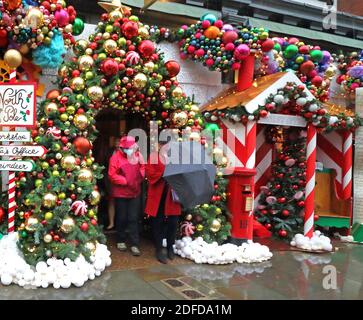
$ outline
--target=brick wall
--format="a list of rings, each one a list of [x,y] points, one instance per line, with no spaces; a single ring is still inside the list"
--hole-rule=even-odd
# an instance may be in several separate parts
[[[338,2],[338,10],[344,12],[360,16],[363,16],[363,1],[361,0],[337,0]]]

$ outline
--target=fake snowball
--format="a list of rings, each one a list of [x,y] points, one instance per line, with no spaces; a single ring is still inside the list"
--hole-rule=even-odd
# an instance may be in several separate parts
[[[83,286],[86,281],[95,279],[95,276],[100,276],[106,266],[110,266],[112,261],[110,257],[111,253],[104,244],[97,244],[90,263],[81,254],[74,262],[67,258],[63,260],[54,258],[50,258],[45,261],[38,262],[35,267],[28,265],[24,259],[22,252],[17,248],[17,232],[3,237],[0,241],[0,280],[3,285],[9,285],[13,283],[23,287],[38,287],[46,288],[51,285],[56,289],[63,288],[68,288],[73,285],[77,287]]]
[[[315,231],[312,237],[310,238],[305,236],[301,234],[296,234],[290,243],[290,245],[295,247],[309,251],[332,251],[333,249],[330,238],[329,238],[325,236],[319,231]]]
[[[204,263],[213,264],[228,264],[236,262],[241,263],[255,263],[265,261],[271,259],[272,255],[268,247],[251,241],[244,243],[240,246],[237,246],[233,244],[227,244],[219,245],[215,242],[210,244],[206,242],[200,237],[194,240],[189,237],[185,237],[181,240],[176,242],[174,248],[175,253],[183,258],[186,258],[191,260],[198,264]]]

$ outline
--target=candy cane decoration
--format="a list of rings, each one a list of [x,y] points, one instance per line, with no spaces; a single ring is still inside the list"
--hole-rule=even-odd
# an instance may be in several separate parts
[[[9,171],[9,175],[8,200],[8,232],[9,234],[14,232],[15,230],[15,210],[16,206],[15,195],[15,172]],[[12,70],[10,74],[9,81],[11,83],[15,83],[16,81],[16,70]]]
[[[56,127],[51,127],[47,129],[46,134],[47,135],[51,135],[56,139],[58,140],[61,139],[61,130]]]
[[[71,209],[74,213],[76,216],[81,215],[83,216],[84,215],[87,213],[87,209],[88,207],[84,200],[77,200],[71,205]]]
[[[346,200],[350,198],[351,197],[352,183],[352,169],[353,147],[353,135],[350,131],[345,131],[343,135],[343,152],[342,175],[342,181],[343,199]]]
[[[195,226],[190,222],[184,222],[181,226],[181,230],[184,235],[188,237],[192,236],[194,234],[195,230]]]
[[[316,139],[317,137],[316,128],[312,125],[308,125],[307,132],[307,159],[306,180],[305,203],[304,229],[304,235],[310,238],[313,236],[314,226],[314,208],[315,186],[315,179],[316,157],[316,151],[317,143]]]
[[[248,121],[248,122],[246,126],[246,168],[250,169],[254,169],[255,168],[256,158],[256,141],[257,125],[256,121]]]

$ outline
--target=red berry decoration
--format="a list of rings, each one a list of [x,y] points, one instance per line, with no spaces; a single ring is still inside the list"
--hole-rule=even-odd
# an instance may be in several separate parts
[[[278,203],[285,203],[286,202],[286,198],[284,197],[279,198],[277,199]]]
[[[97,225],[97,220],[95,219],[91,219],[91,224],[95,226]]]
[[[80,227],[80,229],[84,232],[88,231],[89,227],[87,223],[85,222],[83,222]]]
[[[282,214],[284,217],[288,217],[290,213],[289,211],[285,209],[286,210],[282,210]]]
[[[304,207],[305,205],[305,201],[299,201],[298,204],[299,207]]]
[[[272,227],[273,226],[269,223],[268,222],[265,226],[267,230],[270,230]]]
[[[287,231],[285,230],[281,230],[283,229],[279,230],[279,233],[278,233],[280,237],[286,237],[287,235]]]
[[[260,116],[264,118],[265,117],[269,114],[268,113],[266,110],[261,110],[259,114],[260,114]]]

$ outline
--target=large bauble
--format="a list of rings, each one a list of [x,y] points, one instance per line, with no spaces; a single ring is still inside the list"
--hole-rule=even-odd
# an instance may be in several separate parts
[[[72,89],[73,90],[77,92],[82,91],[85,87],[85,82],[83,78],[79,77],[74,77],[70,82],[70,86]]]
[[[84,28],[84,24],[83,20],[77,17],[74,21],[72,27],[72,32],[75,36],[79,35],[83,32]]]
[[[46,99],[49,99],[54,100],[58,98],[61,93],[59,90],[55,89],[48,91],[48,93],[46,95]]]
[[[73,50],[76,55],[80,55],[84,53],[84,52],[88,47],[89,44],[87,40],[81,39],[77,41],[73,48]]]
[[[165,66],[168,72],[169,77],[174,77],[178,75],[180,71],[180,66],[178,62],[173,60],[171,60],[167,62],[166,61]]]
[[[46,193],[43,197],[42,203],[45,208],[53,208],[55,206],[58,199],[57,195],[53,193]]]
[[[73,144],[75,149],[77,153],[84,156],[85,155],[91,150],[92,146],[90,142],[87,138],[82,137],[78,137],[74,140]]]
[[[186,125],[188,120],[188,114],[186,112],[182,111],[180,112],[175,112],[172,116],[172,121],[174,125],[178,128],[182,127]]]
[[[153,54],[155,50],[155,46],[153,42],[149,40],[143,40],[138,47],[139,51],[143,57],[149,58],[147,57],[149,57]]]
[[[15,69],[21,65],[22,63],[22,57],[21,53],[17,50],[13,49],[10,49],[6,51],[4,55],[4,60],[9,67],[13,69]]]
[[[87,116],[83,114],[76,114],[73,119],[73,121],[75,125],[78,129],[83,130],[87,128],[89,124],[89,122]]]
[[[122,31],[126,38],[130,39],[138,35],[138,25],[137,23],[132,21],[128,21],[122,25]]]
[[[114,21],[122,18],[123,16],[121,12],[121,11],[116,9],[116,10],[111,11],[109,14],[109,19],[110,21]]]
[[[100,102],[103,98],[103,91],[101,87],[97,86],[93,86],[89,88],[88,87],[87,94],[88,96],[92,101],[96,102]]]
[[[78,174],[78,181],[80,182],[84,182],[91,183],[93,179],[93,174],[90,169],[84,168],[80,170]]]
[[[111,58],[108,58],[104,61],[103,61],[101,69],[103,73],[107,76],[112,76],[116,75],[119,69],[118,64],[115,60]]]
[[[219,220],[218,219],[214,219],[212,222],[211,227],[210,225],[210,230],[215,233],[219,231],[221,227],[221,224]]]
[[[73,231],[75,227],[75,223],[74,219],[70,217],[66,217],[62,222],[61,228],[60,228],[62,232],[67,233],[69,233]]]
[[[37,218],[33,217],[29,217],[25,222],[25,229],[30,232],[33,232],[37,230],[35,229],[39,226],[39,222]]]
[[[139,90],[143,89],[146,86],[148,79],[146,75],[142,73],[137,73],[139,74],[136,74],[132,82],[134,88],[138,89]]]
[[[49,102],[51,103],[47,103],[44,107],[44,110],[45,114],[49,115],[58,111],[58,105],[55,103],[53,102]]]
[[[76,165],[76,158],[72,155],[67,155],[62,158],[61,163],[62,168],[66,170],[66,171],[70,171],[74,170],[74,169]]]
[[[177,86],[172,92],[172,96],[177,99],[178,99],[182,98],[183,94],[183,91],[181,87],[179,86]]]
[[[35,8],[31,8],[27,14],[25,20],[25,24],[33,29],[36,29],[43,25],[44,21],[44,16],[42,12],[37,8],[33,7]]]
[[[103,47],[106,52],[107,53],[111,53],[117,49],[117,45],[116,41],[112,40],[113,39],[109,39],[104,42]]]
[[[4,0],[3,2],[5,9],[11,11],[17,9],[21,5],[22,1],[23,0]]]
[[[78,61],[79,68],[81,71],[85,71],[89,70],[93,67],[94,63],[94,61],[92,57],[87,55],[84,55],[80,57]]]
[[[91,193],[89,200],[90,198],[90,204],[93,205],[97,205],[100,201],[101,197],[100,193],[97,190],[93,190]]]

